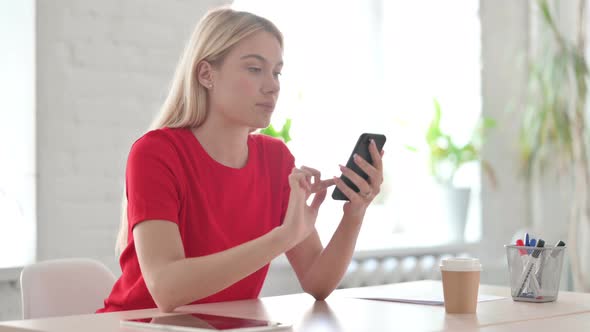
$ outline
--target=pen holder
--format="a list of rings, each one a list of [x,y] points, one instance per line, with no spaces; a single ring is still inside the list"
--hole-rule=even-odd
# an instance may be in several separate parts
[[[507,256],[510,278],[511,294],[514,301],[539,302],[551,302],[557,299],[564,257],[565,246],[561,247],[548,246],[543,248],[512,245],[505,245]]]

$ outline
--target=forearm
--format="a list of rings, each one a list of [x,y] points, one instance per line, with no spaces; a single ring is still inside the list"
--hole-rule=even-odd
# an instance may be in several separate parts
[[[227,250],[206,256],[182,259],[163,265],[154,273],[150,290],[159,308],[164,311],[170,311],[179,306],[184,305],[213,294],[231,285],[261,268],[283,252],[287,250],[293,245],[288,239],[288,232],[281,226],[258,238]]]
[[[337,229],[326,247],[318,256],[312,264],[301,282],[302,286],[306,292],[312,295],[318,300],[322,300],[328,296],[338,285],[347,269],[353,254],[356,243],[361,227],[363,216],[347,216],[345,213]]]

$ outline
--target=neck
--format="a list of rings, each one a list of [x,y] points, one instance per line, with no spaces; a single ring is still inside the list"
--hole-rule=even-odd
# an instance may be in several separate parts
[[[233,125],[227,122],[213,116],[208,116],[204,123],[200,126],[191,130],[206,151],[214,160],[226,166],[234,168],[241,168],[245,166],[248,160],[248,148],[247,141],[249,132],[248,128]]]

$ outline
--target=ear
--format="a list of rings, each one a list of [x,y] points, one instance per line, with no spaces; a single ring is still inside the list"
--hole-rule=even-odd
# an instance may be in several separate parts
[[[207,88],[212,88],[213,86],[213,69],[212,65],[208,62],[204,60],[202,60],[197,66],[197,70],[196,72],[197,78],[200,84]]]

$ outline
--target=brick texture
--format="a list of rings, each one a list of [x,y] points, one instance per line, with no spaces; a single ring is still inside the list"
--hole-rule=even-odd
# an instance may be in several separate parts
[[[145,131],[164,99],[177,61],[192,30],[207,9],[229,2],[220,0],[106,0],[100,1],[80,0],[36,0],[36,72],[37,200],[38,230],[37,259],[42,260],[66,257],[89,257],[101,260],[117,274],[121,272],[114,255],[114,244],[119,222],[120,201],[122,196],[125,161],[131,144]],[[19,291],[14,284],[0,282],[0,320],[20,319]]]

